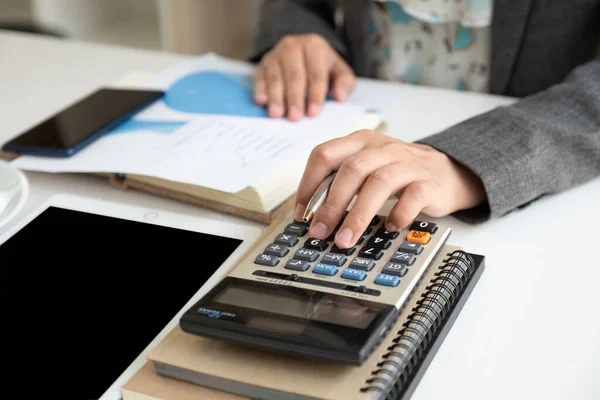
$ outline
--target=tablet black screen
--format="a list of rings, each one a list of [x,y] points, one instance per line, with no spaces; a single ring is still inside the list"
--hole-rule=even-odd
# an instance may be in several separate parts
[[[0,356],[4,371],[0,376],[0,398],[10,398],[11,393],[18,393],[20,398],[97,399],[142,351],[240,244],[240,240],[187,231],[58,208],[50,207],[0,247]]]

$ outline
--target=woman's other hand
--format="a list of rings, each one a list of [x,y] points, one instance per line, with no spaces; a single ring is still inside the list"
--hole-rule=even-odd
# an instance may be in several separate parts
[[[256,103],[268,107],[268,113],[270,117],[278,118],[286,115],[289,120],[296,121],[305,116],[314,116],[318,115],[330,89],[335,100],[343,102],[354,88],[355,82],[355,75],[350,67],[327,41],[317,34],[287,35],[271,50],[264,55],[257,67],[255,75],[254,95]]]

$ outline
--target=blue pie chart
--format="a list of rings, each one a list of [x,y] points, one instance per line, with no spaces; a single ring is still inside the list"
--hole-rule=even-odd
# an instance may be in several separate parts
[[[215,114],[251,117],[268,117],[266,108],[255,104],[253,98],[253,77],[249,75],[235,74],[208,70],[187,75],[178,80],[169,87],[163,99],[165,105],[175,111],[194,114]]]

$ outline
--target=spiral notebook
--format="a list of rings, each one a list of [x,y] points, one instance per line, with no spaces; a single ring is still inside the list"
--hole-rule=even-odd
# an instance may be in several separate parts
[[[484,257],[463,251],[460,247],[446,245],[428,269],[399,314],[394,327],[378,346],[367,361],[358,367],[286,357],[186,334],[178,326],[160,343],[153,349],[148,358],[158,376],[238,395],[250,398],[289,400],[308,399],[343,400],[409,399],[463,306],[484,269]]]

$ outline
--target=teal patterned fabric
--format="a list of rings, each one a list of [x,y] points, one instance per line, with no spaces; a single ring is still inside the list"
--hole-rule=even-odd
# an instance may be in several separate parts
[[[375,54],[377,77],[381,79],[467,91],[487,92],[488,88],[491,45],[492,0],[396,0],[384,1],[374,0],[371,9],[368,29]]]

